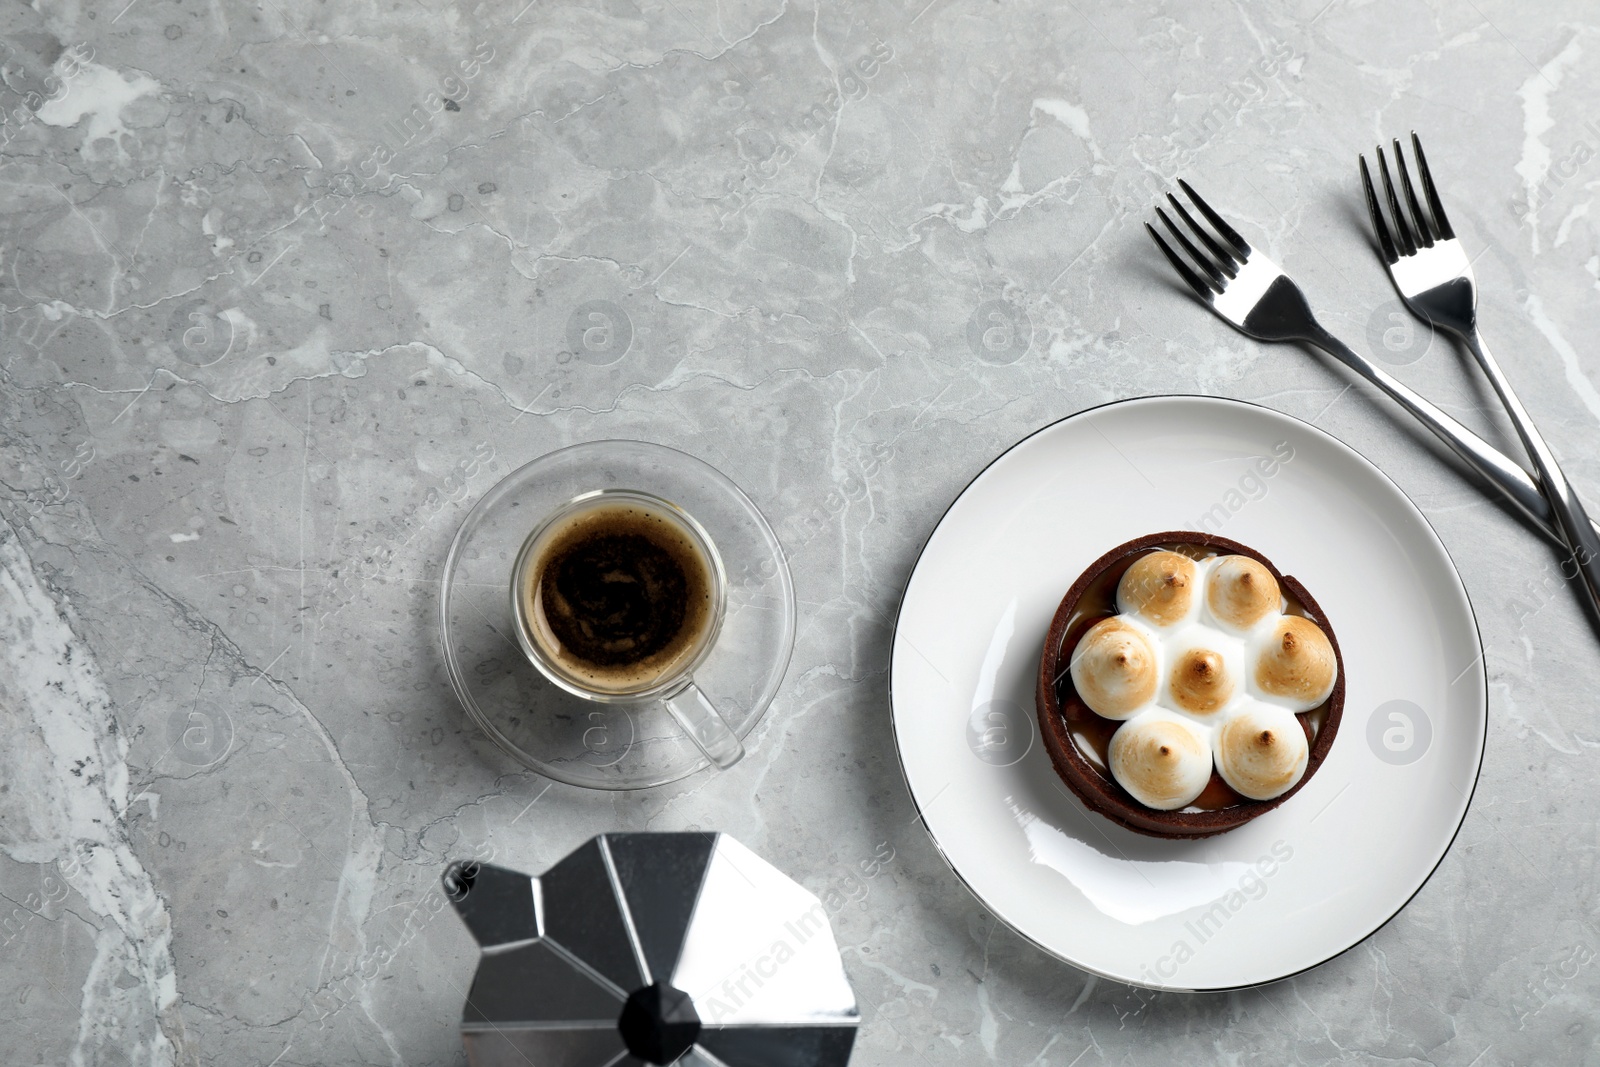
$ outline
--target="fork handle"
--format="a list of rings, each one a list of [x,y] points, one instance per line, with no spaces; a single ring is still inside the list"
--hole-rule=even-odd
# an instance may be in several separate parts
[[[1350,348],[1320,326],[1315,325],[1304,339],[1340,361],[1383,391],[1431,431],[1498,490],[1548,538],[1556,544],[1565,548],[1567,541],[1538,482],[1520,465],[1384,370]],[[1590,535],[1600,535],[1600,528],[1590,522]]]
[[[1532,460],[1555,523],[1572,553],[1570,557],[1587,586],[1591,602],[1600,615],[1600,535],[1561,469],[1553,453],[1475,328],[1463,334],[1463,339],[1494,387]]]

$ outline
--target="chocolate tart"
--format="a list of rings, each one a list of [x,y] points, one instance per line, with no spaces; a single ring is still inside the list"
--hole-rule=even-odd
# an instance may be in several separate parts
[[[1045,638],[1036,691],[1036,705],[1041,734],[1054,768],[1069,788],[1092,810],[1137,833],[1164,838],[1202,838],[1232,830],[1284,803],[1312,779],[1332,746],[1342,715],[1345,691],[1345,668],[1336,635],[1317,602],[1297,579],[1283,574],[1263,554],[1230,539],[1192,531],[1167,531],[1138,538],[1113,548],[1090,565],[1064,595]],[[1085,631],[1098,620],[1117,613],[1115,593],[1123,573],[1141,556],[1156,549],[1176,550],[1197,559],[1233,554],[1249,557],[1266,567],[1277,580],[1288,604],[1286,613],[1303,615],[1318,625],[1330,639],[1337,666],[1337,679],[1325,703],[1296,716],[1307,733],[1309,748],[1306,769],[1300,781],[1281,796],[1262,801],[1248,799],[1233,791],[1213,766],[1210,783],[1191,806],[1175,812],[1143,806],[1112,777],[1104,755],[1110,738],[1120,724],[1091,712],[1076,691],[1069,668],[1072,653]],[[1092,761],[1085,748],[1096,754]]]

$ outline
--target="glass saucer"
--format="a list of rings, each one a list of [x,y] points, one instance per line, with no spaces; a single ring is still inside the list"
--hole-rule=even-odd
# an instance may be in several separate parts
[[[728,571],[727,613],[715,647],[693,678],[741,740],[754,728],[775,695],[791,656],[795,630],[795,603],[789,570],[779,541],[760,511],[732,481],[708,464],[667,446],[615,439],[575,445],[548,454],[513,471],[492,488],[466,516],[449,549],[442,578],[441,639],[450,682],[467,713],[501,748],[535,772],[568,784],[599,789],[639,789],[679,780],[710,764],[658,700],[637,704],[602,704],[567,693],[546,679],[528,660],[516,642],[510,591],[513,567],[526,536],[545,515],[580,494],[597,489],[637,489],[667,499],[692,515],[708,531]]]

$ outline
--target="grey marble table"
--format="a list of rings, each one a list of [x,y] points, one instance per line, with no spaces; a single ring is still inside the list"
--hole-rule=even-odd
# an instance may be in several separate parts
[[[5,1064],[462,1064],[456,1025],[475,947],[436,890],[446,860],[487,851],[535,872],[597,831],[724,828],[825,897],[864,1013],[857,1064],[1600,1064],[1596,803],[1600,652],[1551,552],[1371,392],[1305,351],[1255,346],[1181,293],[1140,229],[1156,193],[1186,174],[1310,290],[1330,325],[1507,448],[1509,429],[1453,348],[1410,328],[1371,252],[1353,163],[1380,138],[1422,130],[1460,236],[1477,254],[1485,330],[1580,490],[1600,501],[1600,235],[1592,208],[1600,181],[1600,21],[1585,3],[1075,3],[915,0],[808,7],[777,0],[335,4],[293,0],[95,0],[4,8],[0,433],[0,1053]],[[1387,470],[1425,511],[1458,563],[1482,623],[1491,689],[1488,755],[1467,823],[1439,871],[1397,919],[1348,954],[1287,982],[1231,995],[1149,994],[1074,971],[1001,926],[947,870],[917,819],[893,753],[885,683],[891,621],[916,551],[951,498],[1004,446],[1062,415],[1117,398],[1165,391],[1232,395],[1315,421]],[[771,517],[790,554],[801,608],[795,662],[743,765],[644,793],[608,795],[549,784],[505,757],[465,720],[442,674],[434,617],[442,554],[466,507],[509,468],[566,443],[607,437],[659,440],[708,459],[740,483]]]

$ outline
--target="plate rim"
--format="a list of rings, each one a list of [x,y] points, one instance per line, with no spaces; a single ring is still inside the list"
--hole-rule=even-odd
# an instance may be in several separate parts
[[[1162,992],[1198,993],[1227,992],[1261,987],[1292,979],[1341,956],[1382,931],[1422,892],[1451,852],[1470,812],[1480,778],[1489,732],[1487,663],[1483,651],[1483,639],[1474,604],[1452,554],[1423,510],[1397,483],[1361,452],[1343,440],[1305,420],[1262,403],[1230,397],[1180,392],[1123,397],[1083,408],[1030,431],[990,459],[953,496],[923,540],[902,587],[891,632],[886,687],[897,765],[919,821],[944,864],[973,898],[998,921],[1045,954],[1090,975],[1132,987]],[[1285,418],[1343,448],[1389,485],[1422,521],[1423,527],[1438,546],[1461,593],[1480,653],[1476,666],[1482,682],[1484,727],[1461,817],[1439,857],[1413,891],[1372,930],[1329,955],[1284,974],[1235,985],[1203,986],[1155,985],[1109,974],[1067,957],[1022,930],[995,909],[955,865],[929,824],[906,769],[894,699],[895,654],[906,597],[932,540],[955,507],[975,483],[1012,452],[1038,436],[1065,423],[1110,408],[1147,402],[1189,400],[1255,409]]]

